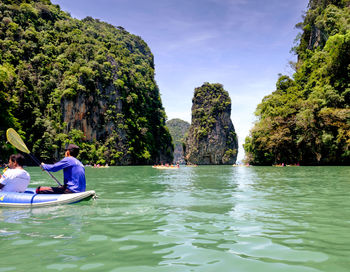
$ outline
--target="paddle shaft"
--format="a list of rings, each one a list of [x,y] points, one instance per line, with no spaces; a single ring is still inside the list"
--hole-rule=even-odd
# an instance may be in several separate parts
[[[32,160],[36,163],[37,163],[40,168],[41,164],[39,160],[33,155],[30,153],[27,154],[32,158]],[[62,185],[51,173],[46,170],[44,170],[45,172],[49,174],[49,176],[55,180],[59,186],[63,186]]]

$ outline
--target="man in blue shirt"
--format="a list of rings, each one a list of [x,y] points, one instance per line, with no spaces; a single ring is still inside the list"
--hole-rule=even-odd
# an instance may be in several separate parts
[[[75,158],[79,152],[79,147],[73,144],[69,144],[65,150],[65,158],[58,162],[54,164],[46,164],[42,163],[41,166],[42,169],[50,172],[56,172],[63,169],[64,179],[64,185],[59,187],[45,187],[41,186],[36,189],[36,193],[47,194],[52,194],[73,193],[84,192],[86,188],[85,169],[83,165],[79,160]]]

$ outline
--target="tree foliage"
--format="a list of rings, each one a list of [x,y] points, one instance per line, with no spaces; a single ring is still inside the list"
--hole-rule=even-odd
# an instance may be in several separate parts
[[[171,137],[165,125],[166,117],[161,101],[158,87],[154,79],[154,66],[153,55],[145,42],[139,37],[131,34],[121,27],[115,27],[107,23],[88,17],[82,20],[73,19],[57,5],[52,5],[49,0],[1,0],[0,5],[0,89],[1,116],[0,131],[1,142],[5,143],[4,132],[10,126],[21,132],[29,148],[39,157],[46,160],[57,160],[62,154],[64,143],[75,141],[81,148],[80,158],[86,163],[93,162],[116,164],[139,164],[152,163],[163,158],[172,159],[172,148]],[[1,147],[0,159],[6,160],[11,148],[4,143]],[[72,118],[65,120],[67,114],[72,114]],[[73,109],[67,110],[68,105],[73,105]],[[83,113],[79,107],[86,108]],[[88,137],[89,130],[93,137]]]
[[[350,164],[350,158],[350,21],[350,14],[349,1],[339,1],[315,0],[309,2],[309,9],[302,24],[297,25],[303,29],[298,45],[294,49],[298,56],[297,70],[292,78],[280,75],[274,92],[264,98],[262,102],[257,106],[256,115],[258,119],[244,145],[248,162],[261,165],[269,165],[279,163],[301,163],[306,165],[315,164]]]
[[[166,122],[166,124],[172,137],[174,145],[174,161],[180,163],[184,163],[185,161],[184,160],[183,147],[185,140],[186,136],[187,136],[190,125],[189,123],[180,119],[176,118],[177,119],[172,119]]]

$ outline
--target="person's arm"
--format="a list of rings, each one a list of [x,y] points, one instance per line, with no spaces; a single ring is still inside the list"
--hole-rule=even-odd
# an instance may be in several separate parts
[[[6,176],[5,175],[1,175],[0,173],[0,189],[1,189],[7,184],[3,184],[6,182],[3,183],[3,182],[6,178]]]
[[[65,158],[60,161],[54,164],[46,164],[42,163],[41,166],[42,169],[51,172],[56,172],[69,166],[70,166],[70,164],[67,158]]]

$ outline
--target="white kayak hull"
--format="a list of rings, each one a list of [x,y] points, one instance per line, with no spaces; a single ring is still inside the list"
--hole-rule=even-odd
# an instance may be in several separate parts
[[[86,192],[66,194],[35,194],[35,188],[28,188],[24,193],[8,192],[0,192],[0,207],[34,207],[51,206],[56,205],[71,204],[76,203],[84,200],[88,200],[96,196],[95,191],[91,190]]]

